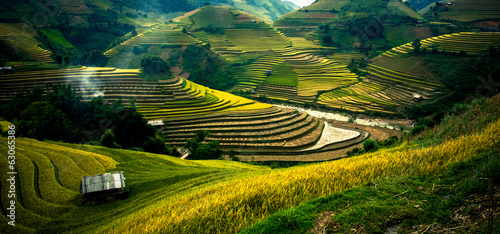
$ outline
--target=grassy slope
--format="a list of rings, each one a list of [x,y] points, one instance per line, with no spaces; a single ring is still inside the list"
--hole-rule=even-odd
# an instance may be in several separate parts
[[[40,30],[46,37],[47,35],[48,39],[57,44],[65,48],[65,49],[74,50],[76,49],[71,43],[67,41],[59,30],[51,29],[42,29]]]
[[[7,229],[5,217],[1,216],[2,222],[0,226],[0,230],[15,233],[19,232],[24,233],[26,228],[39,231],[50,232],[60,232],[65,230],[75,232],[102,231],[119,226],[124,222],[142,213],[146,213],[154,207],[162,206],[176,199],[205,187],[210,186],[232,179],[244,178],[248,174],[269,171],[264,167],[255,166],[228,161],[187,161],[168,156],[123,150],[115,150],[102,147],[57,143],[48,143],[19,137],[16,141],[16,165],[18,169],[22,198],[23,209],[18,205],[19,214],[16,229]],[[129,198],[111,203],[92,206],[85,205],[78,193],[79,180],[82,176],[101,173],[107,171],[124,171],[127,179],[126,185],[130,188]],[[1,205],[5,208],[10,199],[6,198],[7,191],[2,190]],[[1,149],[6,151],[7,138],[1,138]],[[6,172],[6,156],[3,155],[0,166]],[[57,171],[50,166],[51,162],[55,164]],[[6,175],[2,175],[2,184],[5,179]],[[33,168],[34,163],[37,167]]]
[[[491,138],[500,135],[500,120],[480,129],[481,134],[469,134],[427,147],[411,142],[399,146],[352,158],[285,169],[273,170],[235,162],[219,161],[186,161],[166,156],[123,150],[117,150],[100,147],[58,143],[47,143],[21,138],[16,140],[17,162],[22,198],[16,231],[25,233],[27,228],[48,232],[60,231],[83,232],[110,231],[114,233],[154,232],[189,233],[227,233],[236,232],[282,209],[294,207],[305,201],[349,189],[380,178],[418,175],[435,175],[444,171],[450,164],[469,159],[474,156],[490,152],[493,147]],[[85,206],[77,193],[80,176],[105,172],[106,171],[124,171],[130,191],[129,198],[111,203],[94,206]],[[2,204],[6,206],[6,186],[2,186]],[[6,171],[7,160],[0,160],[1,171]],[[2,137],[0,148],[6,150],[6,139]],[[0,230],[7,230],[6,221],[3,217]],[[0,181],[5,181],[7,175],[3,174]],[[50,163],[54,163],[56,170]]]
[[[246,229],[240,233],[300,233],[324,230],[337,233],[346,233],[356,229],[368,233],[385,232],[389,227],[400,226],[407,232],[412,231],[422,232],[426,227],[430,231],[445,231],[449,228],[458,227],[461,233],[466,231],[479,232],[486,232],[487,222],[479,215],[484,215],[485,208],[478,208],[477,204],[463,201],[473,199],[485,206],[488,201],[481,201],[488,190],[488,181],[479,179],[494,176],[496,181],[500,175],[498,169],[500,162],[498,144],[496,153],[492,145],[489,151],[475,152],[471,159],[454,164],[443,174],[429,174],[422,176],[392,177],[369,182],[362,186],[316,199],[311,200],[291,209],[279,211],[268,218]],[[478,134],[494,125],[498,125],[500,94],[488,100],[479,99],[470,104],[458,104],[444,120],[441,124],[420,134],[414,142],[423,145],[438,145],[442,143],[447,144],[446,139],[460,139],[466,136]],[[495,220],[497,228],[500,223],[498,216]]]
[[[408,16],[415,19],[422,19],[424,18],[404,4],[398,1],[391,1],[387,3],[387,5],[378,6],[374,8],[369,8],[364,12],[362,11],[348,12],[341,9],[345,6],[349,6],[353,7],[362,4],[358,1],[344,0],[319,0],[310,5],[284,15],[277,19],[274,23],[275,26],[290,26],[311,25],[317,25],[321,23],[329,23],[339,18],[339,17],[344,20],[354,16],[365,16],[368,14],[377,14],[382,15],[387,13],[391,14],[395,14],[403,16]],[[375,1],[371,1],[370,4],[379,4]],[[332,15],[331,10],[336,11]],[[336,13],[341,12],[341,15]]]
[[[500,122],[497,122],[484,131],[482,135],[472,135],[453,140],[434,147],[422,148],[413,144],[406,144],[392,149],[355,157],[329,162],[281,170],[277,170],[270,174],[231,182],[227,184],[215,186],[182,198],[166,205],[161,205],[147,213],[141,214],[114,230],[113,233],[134,232],[145,230],[156,232],[174,232],[182,230],[189,233],[213,233],[218,232],[229,233],[238,231],[251,224],[264,218],[281,209],[293,207],[307,200],[337,192],[360,185],[370,180],[394,176],[419,175],[430,175],[439,173],[452,163],[468,159],[473,155],[490,151],[492,147],[490,137],[500,134]]]
[[[280,211],[268,218],[244,230],[239,233],[304,233],[308,232],[321,233],[351,233],[354,229],[364,233],[383,233],[393,229],[403,233],[444,232],[454,230],[460,233],[487,233],[488,222],[478,215],[488,215],[488,210],[481,207],[488,207],[487,200],[485,192],[488,192],[488,182],[477,178],[478,174],[485,177],[490,177],[488,170],[500,167],[499,153],[479,155],[468,161],[452,164],[445,173],[435,176],[419,176],[393,177],[380,180],[371,181],[359,187],[308,201],[294,208]],[[476,200],[480,205],[462,201],[465,199],[470,199],[474,196],[480,196]],[[500,218],[496,217],[494,222],[495,228],[500,226]]]
[[[214,7],[206,7],[202,8],[199,12],[194,15],[190,17],[193,23],[190,29],[194,30],[206,27],[210,25],[216,27],[229,28],[234,26],[234,16],[231,12],[227,7]]]

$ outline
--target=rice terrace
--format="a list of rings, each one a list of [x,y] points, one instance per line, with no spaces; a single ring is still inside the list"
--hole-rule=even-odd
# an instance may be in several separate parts
[[[77,0],[22,0],[0,2],[0,152],[0,233],[498,233],[500,229],[500,77],[500,9],[494,0],[435,0],[309,0],[187,0]]]

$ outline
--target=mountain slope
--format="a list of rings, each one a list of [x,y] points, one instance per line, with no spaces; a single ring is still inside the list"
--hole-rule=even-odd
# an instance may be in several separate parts
[[[365,17],[369,15],[376,15],[380,17],[387,14],[403,17],[409,17],[415,19],[423,19],[420,15],[404,4],[398,1],[386,0],[372,0],[368,1],[354,0],[319,0],[310,5],[282,16],[274,22],[274,26],[281,27],[315,26],[324,23],[335,23],[342,22],[354,17]]]
[[[440,4],[434,9],[433,14],[434,19],[443,20],[448,20],[462,22],[470,22],[482,20],[495,21],[500,21],[500,4],[495,0],[477,0],[473,1],[465,0],[456,0],[452,2]],[[498,22],[497,25],[498,28]]]
[[[16,162],[19,181],[16,201],[18,214],[16,228],[7,227],[7,220],[4,215],[0,216],[0,230],[10,232],[58,232],[65,231],[74,233],[93,232],[132,233],[138,232],[199,233],[230,233],[237,232],[283,209],[290,208],[309,200],[362,185],[369,181],[388,177],[413,175],[418,176],[434,175],[443,172],[450,164],[470,159],[476,155],[491,152],[494,146],[491,140],[500,134],[500,123],[497,116],[483,123],[481,128],[424,148],[415,141],[406,142],[399,146],[359,156],[327,162],[276,170],[229,161],[188,161],[162,155],[84,145],[44,142],[22,138],[16,139]],[[94,206],[85,205],[78,192],[81,177],[110,171],[124,171],[130,193],[127,198]],[[6,208],[9,202],[7,186],[3,186],[8,176],[4,173],[0,175],[2,186],[1,205]],[[460,120],[467,124],[472,116],[484,120],[483,115],[468,115]],[[7,138],[0,138],[0,149],[7,152]],[[9,172],[7,160],[0,160],[0,169]],[[478,113],[475,108],[471,108],[469,113]],[[447,124],[455,124],[451,117]]]
[[[188,12],[207,5],[207,4],[217,6],[225,6],[232,7],[252,13],[264,19],[268,22],[270,22],[276,19],[280,16],[294,10],[294,8],[288,4],[280,0],[221,0],[206,1],[202,0],[177,0],[155,1],[151,0],[133,1],[125,0],[127,1],[123,1],[124,5],[130,8],[147,11],[168,13],[175,12]]]

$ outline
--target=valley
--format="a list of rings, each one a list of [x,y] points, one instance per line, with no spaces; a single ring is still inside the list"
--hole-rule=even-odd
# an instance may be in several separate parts
[[[384,0],[317,0],[308,4],[277,0],[168,0],[162,1],[98,0],[60,1],[21,0],[17,2],[0,1],[0,148],[2,152],[0,182],[0,233],[7,233],[315,233],[379,233],[394,229],[398,232],[421,232],[494,233],[499,227],[498,185],[499,123],[500,53],[499,10],[491,0],[437,2]],[[121,171],[126,179],[120,182],[124,190],[112,195],[83,194],[81,178]],[[15,206],[15,227],[9,213],[14,202]],[[480,216],[474,207],[475,202],[485,207]]]

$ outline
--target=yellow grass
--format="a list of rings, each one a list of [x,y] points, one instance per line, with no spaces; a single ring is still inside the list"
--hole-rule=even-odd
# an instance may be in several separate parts
[[[13,124],[7,121],[0,121],[0,125],[2,129],[2,131],[7,131],[9,130],[9,126]]]
[[[117,227],[111,233],[161,232],[176,233],[231,233],[236,232],[260,220],[281,209],[292,207],[309,199],[315,198],[344,190],[361,184],[369,180],[393,176],[420,175],[430,175],[442,172],[449,164],[468,159],[475,155],[489,151],[494,147],[490,138],[496,138],[500,133],[500,120],[481,133],[456,139],[433,147],[421,148],[416,145],[404,144],[395,148],[355,157],[309,166],[273,171],[269,174],[243,179],[212,187],[166,204],[162,204],[157,208],[149,212],[141,214]]]

